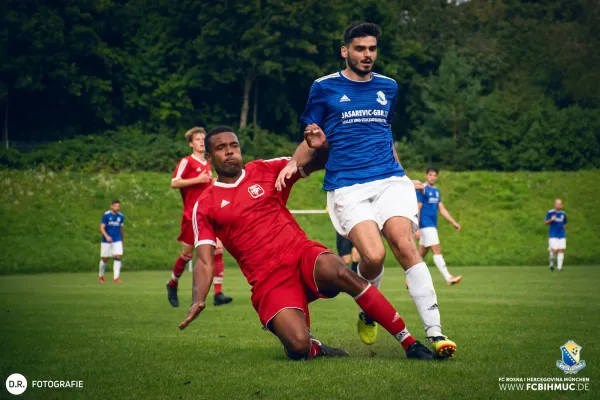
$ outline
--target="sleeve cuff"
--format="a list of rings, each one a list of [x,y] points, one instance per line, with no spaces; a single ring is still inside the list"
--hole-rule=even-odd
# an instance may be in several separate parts
[[[196,241],[195,245],[195,249],[196,248],[201,245],[208,244],[214,246],[216,249],[216,242],[212,240],[198,240],[200,241]]]

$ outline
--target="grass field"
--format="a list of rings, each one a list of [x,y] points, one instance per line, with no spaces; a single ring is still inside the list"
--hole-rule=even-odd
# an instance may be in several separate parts
[[[361,343],[355,331],[357,309],[351,298],[341,295],[334,300],[319,301],[311,306],[313,331],[323,342],[346,348],[353,357],[346,359],[321,359],[310,362],[291,362],[286,359],[276,338],[261,329],[250,303],[248,286],[237,268],[227,268],[224,289],[235,298],[233,304],[217,308],[210,306],[186,331],[178,331],[176,327],[186,314],[186,307],[174,310],[167,304],[164,286],[165,272],[123,272],[124,284],[98,284],[95,273],[12,275],[0,277],[0,370],[4,379],[14,371],[25,375],[30,382],[29,389],[19,398],[36,399],[74,398],[101,399],[464,399],[519,398],[600,398],[600,344],[596,334],[600,325],[599,267],[573,267],[566,264],[564,271],[551,273],[544,267],[456,267],[455,272],[464,276],[463,283],[454,287],[445,287],[437,270],[431,270],[436,285],[445,332],[459,344],[457,358],[446,362],[426,363],[406,360],[400,346],[382,330],[376,345],[369,348]],[[555,364],[561,358],[560,347],[569,339],[584,347],[580,356],[588,365],[575,376],[591,378],[588,392],[504,392],[499,389],[499,377],[565,377]],[[388,269],[381,289],[396,306],[417,338],[424,336],[415,308],[403,285],[401,269]],[[83,389],[31,389],[31,380],[83,380]],[[190,273],[185,273],[180,297],[183,305],[190,304]],[[11,397],[3,386],[0,398]]]
[[[43,170],[29,171],[0,170],[0,248],[4,249],[0,262],[0,274],[69,271],[95,271],[98,265],[100,235],[98,229],[100,219],[113,198],[120,198],[126,219],[124,270],[170,269],[181,247],[175,240],[179,233],[181,208],[179,192],[170,188],[170,175],[155,173],[90,174],[72,173],[55,173]],[[566,264],[590,265],[600,263],[600,215],[597,204],[597,195],[600,190],[600,171],[516,173],[442,171],[439,182],[443,202],[464,228],[457,233],[440,217],[440,236],[448,266],[493,265],[544,265],[547,259],[547,227],[542,223],[546,213],[552,206],[554,198],[562,196],[569,221]],[[298,183],[291,193],[289,207],[293,209],[325,209],[326,195],[320,190],[323,174],[319,173]],[[296,218],[311,238],[334,248],[335,236],[328,215],[300,215]],[[398,266],[389,251],[386,266]],[[422,179],[422,171],[410,171],[411,178]],[[228,264],[234,263],[231,258],[225,258]]]

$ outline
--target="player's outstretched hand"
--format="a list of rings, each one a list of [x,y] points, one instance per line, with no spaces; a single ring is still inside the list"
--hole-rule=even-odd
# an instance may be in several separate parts
[[[298,169],[296,161],[290,160],[284,168],[280,172],[276,180],[275,186],[277,191],[281,191],[286,187],[285,180],[290,179],[292,175],[296,173]]]
[[[326,138],[324,133],[320,127],[316,124],[309,124],[305,129],[304,133],[304,137],[309,147],[314,148],[320,148],[325,146],[326,142]]]
[[[414,186],[415,190],[420,191],[424,194],[425,194],[425,188],[423,184],[420,181],[416,180],[412,180],[412,182]]]
[[[199,314],[203,311],[205,307],[205,303],[193,303],[191,307],[188,312],[188,314],[185,320],[178,325],[179,329],[182,330],[186,328],[191,322],[197,318]]]
[[[454,228],[458,231],[462,230],[461,229],[461,225],[457,223],[453,224]]]

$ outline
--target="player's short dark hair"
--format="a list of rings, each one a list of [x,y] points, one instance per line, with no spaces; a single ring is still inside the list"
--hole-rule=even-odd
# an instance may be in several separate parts
[[[120,201],[117,199],[116,199],[112,201],[111,204],[111,205],[116,204],[120,204]]]
[[[212,137],[218,134],[226,132],[230,132],[235,133],[233,129],[234,128],[232,128],[228,126],[217,126],[208,131],[208,132],[205,136],[204,140],[205,146],[205,150],[208,154],[212,152]]]
[[[438,176],[439,174],[439,169],[434,167],[431,167],[431,166],[426,169],[426,174],[428,174],[430,172],[435,172]]]
[[[354,38],[360,37],[373,36],[377,39],[381,36],[382,32],[380,27],[376,23],[360,22],[359,23],[355,23],[347,27],[344,33],[343,38],[344,45],[349,45]]]

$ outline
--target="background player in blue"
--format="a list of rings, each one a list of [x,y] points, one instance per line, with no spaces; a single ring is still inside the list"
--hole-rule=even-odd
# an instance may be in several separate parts
[[[460,282],[462,278],[459,276],[452,276],[449,272],[442,254],[437,227],[438,210],[441,215],[452,224],[457,231],[461,231],[461,226],[456,222],[442,203],[439,189],[435,187],[439,171],[435,168],[430,167],[426,171],[426,181],[424,193],[420,191],[416,191],[419,210],[419,230],[415,234],[415,239],[420,239],[419,254],[424,258],[430,247],[432,250],[434,263],[443,276],[448,286],[454,285]]]
[[[341,54],[347,64],[344,70],[318,79],[314,82],[301,121],[307,125],[304,131],[305,141],[297,149],[288,166],[280,173],[276,183],[278,187],[285,186],[285,179],[310,160],[317,148],[328,148],[329,152],[323,189],[327,191],[329,215],[335,228],[342,236],[348,236],[361,255],[357,273],[378,288],[383,275],[385,251],[380,232],[385,236],[396,258],[405,270],[411,296],[417,307],[428,338],[439,356],[452,356],[457,345],[442,334],[437,298],[430,273],[418,252],[412,235],[418,226],[415,187],[398,162],[391,130],[391,122],[398,89],[397,83],[391,78],[372,72],[378,53],[378,39],[382,31],[376,24],[359,23],[348,27],[344,33]],[[364,343],[373,344],[377,338],[377,324],[362,311],[358,323],[359,334]]]
[[[105,212],[101,220],[100,231],[102,233],[101,248],[101,259],[99,267],[99,279],[100,283],[105,283],[104,274],[108,260],[111,256],[114,260],[113,267],[113,281],[116,283],[121,283],[120,277],[121,263],[121,257],[123,253],[123,236],[124,216],[120,211],[120,200],[114,200],[111,205],[111,210]]]
[[[549,225],[549,250],[550,254],[549,259],[550,270],[554,271],[554,258],[557,257],[557,265],[558,271],[562,270],[564,255],[564,251],[566,248],[566,232],[567,218],[566,214],[562,209],[562,203],[561,199],[555,199],[554,208],[547,212],[545,220],[545,224]]]

